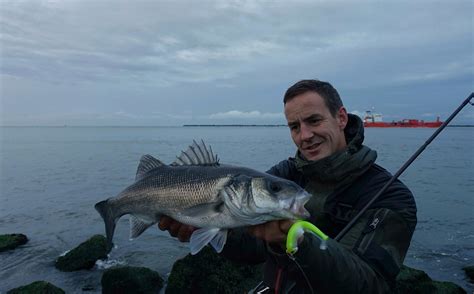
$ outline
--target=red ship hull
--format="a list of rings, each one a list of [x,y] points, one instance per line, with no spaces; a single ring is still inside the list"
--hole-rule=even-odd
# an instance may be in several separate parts
[[[381,128],[437,128],[441,126],[442,122],[438,120],[438,121],[427,122],[414,119],[408,119],[406,120],[394,122],[364,122],[364,127],[368,127],[368,128],[372,127]]]

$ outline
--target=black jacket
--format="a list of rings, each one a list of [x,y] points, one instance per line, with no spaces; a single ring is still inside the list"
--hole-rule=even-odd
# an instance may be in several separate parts
[[[264,283],[272,289],[278,289],[278,293],[379,293],[388,292],[393,284],[405,257],[416,225],[416,205],[412,194],[404,184],[397,180],[378,198],[344,237],[338,243],[332,239],[339,233],[352,218],[387,182],[391,178],[391,174],[377,164],[370,164],[369,168],[348,185],[337,188],[319,202],[314,199],[316,204],[311,207],[306,206],[313,217],[309,220],[330,237],[327,250],[319,250],[320,240],[309,234],[305,234],[304,241],[298,246],[299,250],[295,255],[296,263],[287,256],[281,248],[275,248],[246,234],[244,230],[235,230],[230,233],[222,255],[237,261],[249,263],[265,262],[264,271]],[[273,166],[268,172],[274,175],[294,181],[314,195],[319,186],[298,168],[294,157]]]

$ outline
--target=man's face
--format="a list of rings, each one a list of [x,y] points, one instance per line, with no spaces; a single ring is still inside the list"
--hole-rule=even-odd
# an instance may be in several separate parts
[[[308,160],[319,160],[345,148],[346,144],[344,133],[344,129],[347,123],[348,119],[347,113],[344,107],[339,108],[335,118],[332,116],[322,97],[318,94],[314,92],[307,92],[294,97],[285,104],[284,110],[292,138],[302,155]]]

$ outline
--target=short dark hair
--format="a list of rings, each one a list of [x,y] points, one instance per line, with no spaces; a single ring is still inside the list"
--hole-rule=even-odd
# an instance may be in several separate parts
[[[284,96],[283,102],[285,104],[292,99],[297,96],[303,94],[307,92],[315,92],[322,97],[332,116],[335,117],[338,111],[343,105],[342,101],[337,91],[330,83],[322,81],[316,80],[301,80],[288,88]]]

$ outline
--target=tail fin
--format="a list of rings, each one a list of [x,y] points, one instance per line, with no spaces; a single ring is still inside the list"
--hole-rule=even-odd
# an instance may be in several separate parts
[[[107,248],[109,252],[111,250],[113,245],[112,241],[115,229],[116,223],[116,218],[111,208],[108,200],[104,200],[95,204],[95,209],[99,212],[103,219],[105,224],[105,228],[107,239]]]

